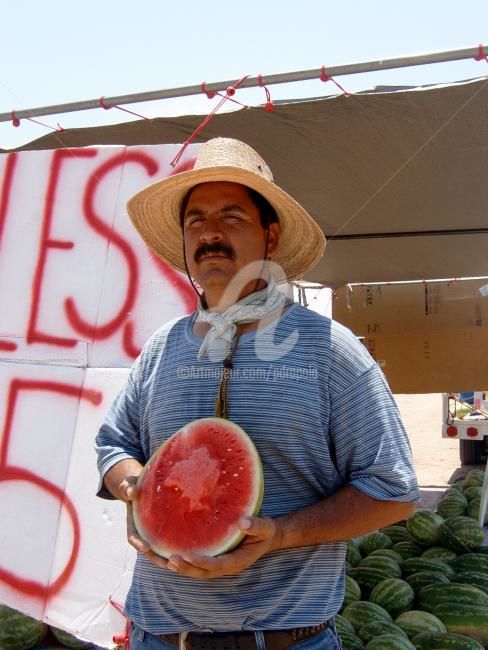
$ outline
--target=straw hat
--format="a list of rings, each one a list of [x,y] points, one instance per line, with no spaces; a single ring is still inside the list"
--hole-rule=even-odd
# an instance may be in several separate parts
[[[288,280],[299,279],[318,262],[324,251],[325,238],[319,226],[299,203],[274,183],[272,173],[262,158],[250,147],[241,141],[225,138],[215,138],[202,145],[197,155],[194,168],[165,178],[146,187],[133,196],[127,203],[129,216],[144,241],[157,256],[177,270],[185,272],[183,252],[183,235],[180,223],[180,210],[182,201],[187,192],[197,184],[216,181],[226,181],[238,183],[253,189],[266,198],[277,212],[280,228],[280,237],[278,246],[273,256],[273,262],[282,267]]]

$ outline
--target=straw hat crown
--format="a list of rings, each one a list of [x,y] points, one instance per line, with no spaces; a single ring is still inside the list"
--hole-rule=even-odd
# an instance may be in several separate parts
[[[158,257],[179,271],[185,272],[183,234],[180,222],[180,213],[182,202],[189,190],[201,183],[224,181],[238,183],[253,189],[266,198],[276,211],[280,228],[280,239],[272,260],[281,267],[288,281],[300,278],[317,263],[324,251],[325,238],[320,228],[304,208],[274,182],[272,172],[264,160],[248,145],[240,141],[228,138],[215,138],[202,145],[197,155],[193,169],[172,175],[146,187],[133,196],[127,203],[128,214],[143,240]]]

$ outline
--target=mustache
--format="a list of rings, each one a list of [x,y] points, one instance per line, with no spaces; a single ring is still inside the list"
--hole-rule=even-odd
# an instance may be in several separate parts
[[[203,244],[195,251],[194,258],[195,262],[199,262],[202,257],[206,255],[213,254],[217,254],[222,255],[230,259],[230,260],[234,260],[235,256],[235,252],[231,247],[221,243],[216,243],[212,244]]]

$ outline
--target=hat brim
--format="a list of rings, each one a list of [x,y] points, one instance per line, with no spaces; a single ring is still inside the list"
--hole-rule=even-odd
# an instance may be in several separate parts
[[[277,249],[273,255],[273,262],[282,267],[288,281],[300,279],[317,263],[323,254],[325,246],[325,238],[319,226],[299,203],[278,186],[252,171],[231,166],[216,166],[207,168],[194,169],[169,176],[146,187],[134,195],[128,202],[127,207],[129,216],[140,235],[150,249],[161,259],[179,271],[185,272],[185,264],[183,254],[183,235],[180,223],[180,211],[183,198],[192,187],[201,183],[225,181],[242,184],[253,189],[266,198],[276,211],[280,226],[280,237]]]

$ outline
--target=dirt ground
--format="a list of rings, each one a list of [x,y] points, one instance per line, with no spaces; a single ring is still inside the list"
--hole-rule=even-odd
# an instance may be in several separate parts
[[[423,394],[421,395],[395,395],[409,437],[422,496],[419,506],[430,509],[434,507],[442,492],[448,485],[468,471],[468,466],[461,468],[459,452],[459,441],[442,438],[441,432],[442,420],[442,394]]]

